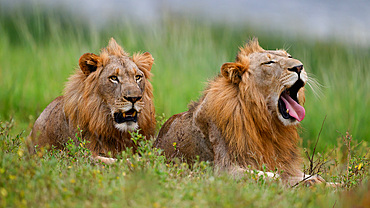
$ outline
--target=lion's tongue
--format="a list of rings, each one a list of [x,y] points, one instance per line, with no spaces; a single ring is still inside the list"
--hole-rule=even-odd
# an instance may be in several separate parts
[[[294,100],[286,93],[283,93],[281,97],[281,98],[285,104],[287,109],[289,110],[288,114],[296,119],[296,120],[301,121],[304,119],[305,115],[305,109]]]

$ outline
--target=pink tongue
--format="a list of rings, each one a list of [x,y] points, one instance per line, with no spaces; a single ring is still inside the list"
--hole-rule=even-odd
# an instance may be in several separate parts
[[[286,106],[286,107],[289,111],[289,115],[295,118],[296,120],[301,121],[304,119],[305,115],[305,109],[294,100],[286,93],[283,93],[282,97],[281,95],[281,98],[284,102]]]

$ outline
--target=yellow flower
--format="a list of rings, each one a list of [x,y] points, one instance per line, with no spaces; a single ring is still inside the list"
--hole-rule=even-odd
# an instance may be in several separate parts
[[[160,207],[160,204],[157,202],[156,201],[153,205],[153,207],[158,208]]]
[[[71,183],[75,183],[76,182],[75,179],[71,179],[70,182]]]
[[[1,195],[4,197],[6,197],[8,193],[5,188],[1,188],[0,191]]]
[[[364,163],[360,163],[358,166],[358,170],[360,170],[362,168],[363,164]]]
[[[23,149],[19,149],[17,153],[18,153],[19,157],[22,157],[24,152]]]

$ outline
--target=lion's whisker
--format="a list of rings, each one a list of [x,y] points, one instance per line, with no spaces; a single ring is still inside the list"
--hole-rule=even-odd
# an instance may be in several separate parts
[[[324,85],[323,85],[316,80],[318,79],[314,78],[311,74],[308,77],[307,85],[308,83],[308,85],[311,89],[316,98],[320,98],[319,99],[323,96],[322,88],[324,88]]]

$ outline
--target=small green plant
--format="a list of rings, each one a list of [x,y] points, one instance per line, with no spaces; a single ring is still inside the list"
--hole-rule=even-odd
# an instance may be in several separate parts
[[[341,135],[341,137],[338,141],[338,146],[328,151],[323,154],[319,152],[315,152],[315,147],[311,156],[306,148],[304,149],[309,165],[304,167],[304,174],[326,176],[327,182],[332,182],[336,183],[336,187],[341,187],[345,189],[352,189],[361,185],[368,179],[370,166],[369,153],[370,149],[365,141],[358,143],[352,139],[352,135],[347,131],[345,135]]]
[[[21,144],[23,143],[23,139],[22,134],[25,132],[23,131],[22,131],[15,136],[11,136],[10,133],[14,125],[14,120],[12,119],[9,120],[11,121],[5,122],[0,121],[0,149],[6,152],[22,151],[20,154],[24,154],[23,153],[23,149],[20,150]]]
[[[347,153],[347,163],[345,163],[346,167],[345,173],[339,175],[339,180],[343,187],[347,189],[351,189],[361,184],[363,180],[370,176],[368,170],[370,166],[369,153],[370,149],[365,142],[361,142],[357,144],[353,139],[351,134],[347,131],[345,135],[341,135],[342,142],[345,144],[345,151],[343,151]]]
[[[160,129],[167,120],[164,113],[160,114],[162,115],[156,115],[156,119],[157,123],[156,122],[157,127],[156,128],[158,132]]]
[[[91,151],[85,146],[90,142],[83,139],[82,138],[82,130],[79,129],[75,136],[77,140],[77,142],[76,142],[71,138],[70,137],[65,145],[65,150],[64,150],[67,156],[68,155],[75,163],[79,158],[90,159],[91,157]]]
[[[136,151],[134,152],[130,149],[129,149],[124,152],[123,153],[122,158],[126,158],[126,161],[132,171],[133,170],[138,168],[143,169],[149,167],[157,168],[157,164],[164,165],[159,163],[165,163],[165,158],[162,154],[162,150],[153,147],[153,144],[154,140],[145,138],[141,133],[140,135],[140,130],[135,131],[137,132],[130,132],[131,138],[131,139],[134,143],[136,146]]]

